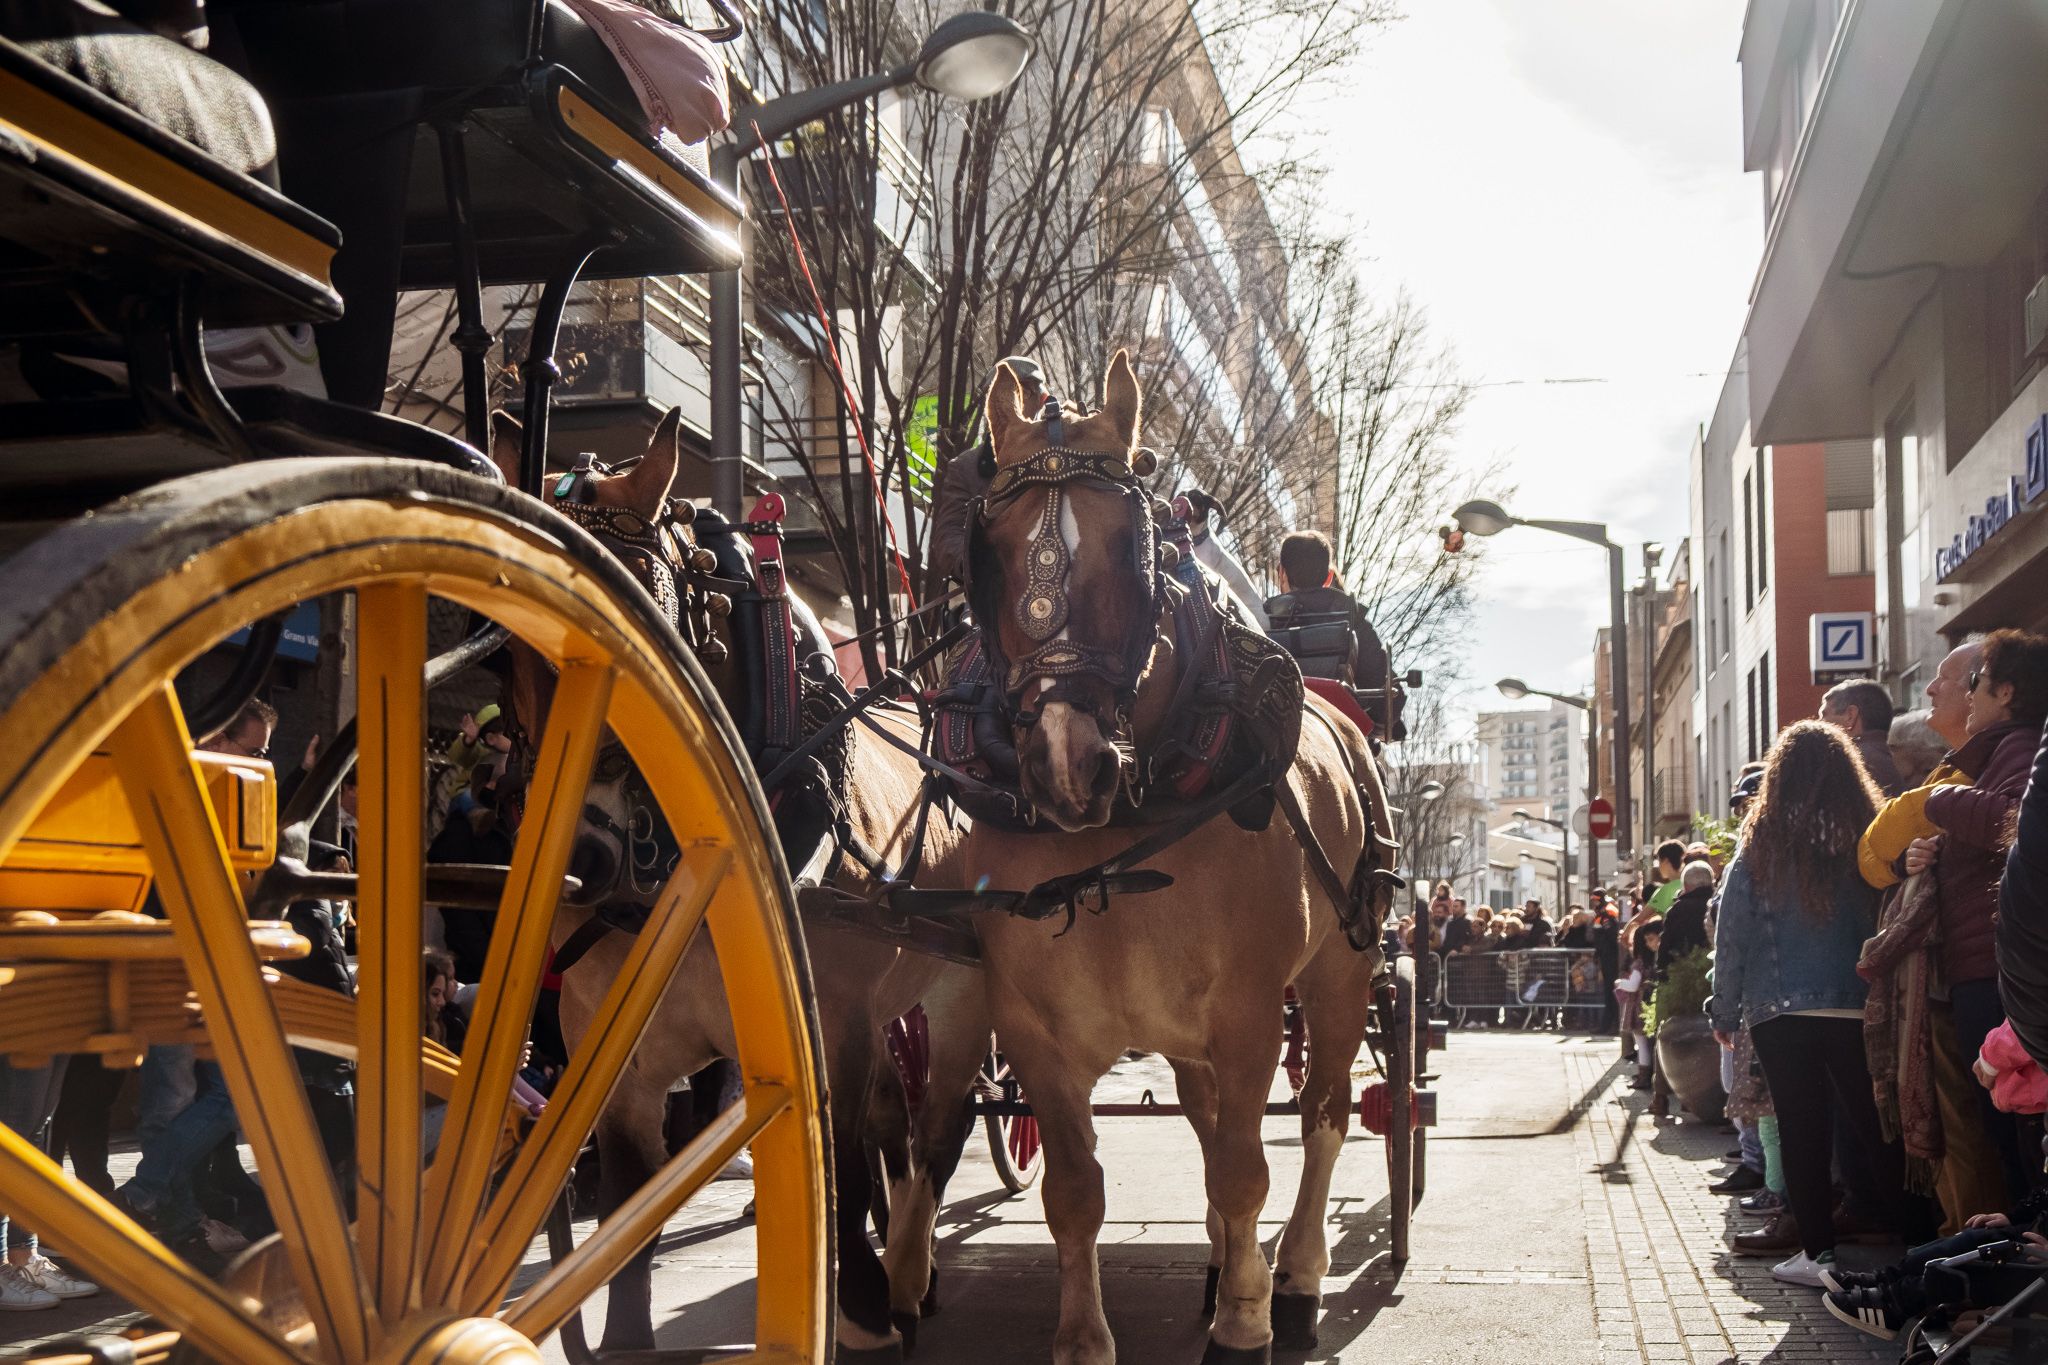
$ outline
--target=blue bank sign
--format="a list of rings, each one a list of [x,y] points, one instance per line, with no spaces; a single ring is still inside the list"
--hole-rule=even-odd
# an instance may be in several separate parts
[[[1955,574],[1967,560],[2048,491],[2048,414],[2044,414],[2027,433],[2023,475],[2009,476],[2004,490],[1986,501],[1983,513],[1968,516],[1965,531],[1935,550],[1935,580],[1944,582]]]

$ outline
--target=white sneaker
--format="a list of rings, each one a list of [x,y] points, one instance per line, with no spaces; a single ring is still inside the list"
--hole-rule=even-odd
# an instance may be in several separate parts
[[[0,1311],[23,1312],[55,1308],[60,1302],[57,1296],[42,1288],[27,1278],[22,1267],[9,1264],[0,1266]]]
[[[212,1218],[201,1218],[200,1231],[207,1246],[218,1255],[231,1256],[249,1247],[249,1239],[233,1226]]]
[[[754,1175],[754,1168],[749,1154],[743,1150],[736,1154],[715,1179],[721,1180],[751,1180]]]
[[[100,1292],[100,1286],[88,1280],[68,1274],[47,1256],[38,1254],[19,1269],[23,1279],[59,1299],[87,1298]]]
[[[1830,1251],[1823,1252],[1817,1257],[1810,1257],[1802,1251],[1773,1267],[1772,1275],[1781,1282],[1819,1289],[1825,1289],[1824,1273],[1834,1271],[1836,1264],[1835,1252]]]

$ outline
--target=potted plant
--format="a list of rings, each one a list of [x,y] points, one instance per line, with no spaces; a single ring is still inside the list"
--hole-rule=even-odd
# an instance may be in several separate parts
[[[1720,1122],[1727,1098],[1720,1081],[1720,1049],[1704,1010],[1711,991],[1711,956],[1707,948],[1698,948],[1673,960],[1644,1008],[1644,1028],[1655,1040],[1658,1065],[1671,1089],[1690,1112],[1705,1122]]]

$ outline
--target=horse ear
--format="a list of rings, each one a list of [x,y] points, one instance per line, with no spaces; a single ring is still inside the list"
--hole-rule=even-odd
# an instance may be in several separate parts
[[[509,486],[517,488],[520,482],[524,434],[523,424],[508,411],[501,408],[491,412],[489,425],[491,437],[489,455]]]
[[[989,427],[991,448],[1000,461],[1004,449],[1011,444],[1014,434],[1028,421],[1022,410],[1022,387],[1014,371],[1005,363],[997,366],[985,404],[985,411]]]
[[[1127,449],[1136,445],[1140,429],[1141,413],[1141,397],[1139,387],[1126,350],[1120,348],[1110,363],[1104,382],[1104,414],[1110,418]]]
[[[645,457],[625,473],[608,482],[612,498],[606,499],[631,510],[650,522],[658,520],[666,509],[666,501],[677,472],[680,455],[680,407],[675,407],[666,414],[650,438]]]

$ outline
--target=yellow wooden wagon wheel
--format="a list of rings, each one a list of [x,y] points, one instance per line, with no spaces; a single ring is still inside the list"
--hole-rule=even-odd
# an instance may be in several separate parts
[[[177,1330],[198,1353],[225,1362],[522,1361],[747,1143],[754,1153],[759,1231],[755,1360],[823,1361],[830,1327],[827,1173],[815,1015],[786,874],[733,728],[674,632],[598,545],[521,495],[449,471],[394,461],[301,459],[246,465],[161,485],[58,529],[4,561],[9,590],[0,604],[0,862],[19,868],[34,831],[82,801],[125,803],[169,921],[152,950],[147,925],[59,925],[10,950],[34,925],[0,923],[0,1027],[7,992],[58,972],[107,1009],[72,1047],[40,1037],[35,1052],[131,1049],[158,1027],[103,944],[124,935],[129,958],[158,972],[183,964],[281,1234],[257,1295],[211,1282],[9,1130],[0,1127],[0,1207],[53,1237],[93,1276]],[[356,593],[359,757],[358,1189],[351,1227],[290,1056],[293,1010],[258,958],[277,944],[246,921],[237,870],[248,858],[229,842],[192,745],[171,681],[184,665],[237,629],[298,602],[343,589]],[[434,1159],[422,1162],[421,1095],[436,1065],[419,1040],[424,674],[429,597],[461,603],[504,625],[555,663],[560,683],[535,751],[527,804],[464,1054]],[[595,750],[607,725],[637,761],[684,852],[647,929],[539,1122],[508,1160],[500,1150],[506,1107]],[[746,1096],[637,1195],[515,1302],[505,1303],[512,1279],[685,947],[701,924],[714,936],[734,1016]],[[34,906],[33,878],[0,876],[0,912]]]

